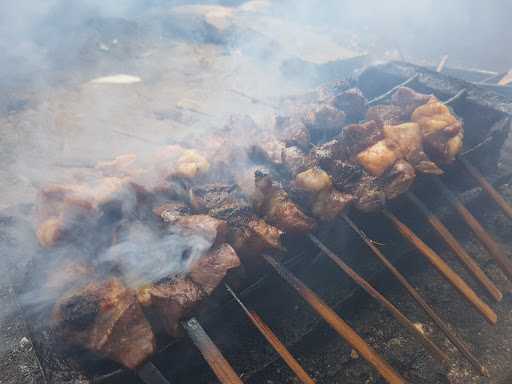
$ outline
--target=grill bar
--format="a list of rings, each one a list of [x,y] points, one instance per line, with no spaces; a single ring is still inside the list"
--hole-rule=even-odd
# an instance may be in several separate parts
[[[187,321],[182,323],[183,328],[185,329],[191,339],[205,359],[216,376],[222,384],[244,384],[218,348],[207,334],[195,317]]]
[[[497,302],[501,301],[503,297],[502,293],[488,277],[472,257],[468,254],[464,248],[451,233],[447,228],[433,212],[411,192],[407,192],[406,196],[423,214],[430,224],[467,269],[488,292]]]
[[[512,219],[512,207],[494,187],[485,178],[476,167],[473,166],[468,160],[463,158],[459,158],[460,161],[471,176],[476,179],[482,188],[498,205],[506,215],[508,218]]]
[[[136,370],[138,377],[146,384],[171,384],[162,374],[156,366],[151,362],[147,362]]]
[[[346,264],[342,259],[323,244],[318,238],[313,235],[309,235],[309,237],[327,256],[357,284],[367,292],[371,296],[374,298],[388,310],[389,310],[394,317],[416,337],[427,350],[431,352],[434,357],[445,366],[447,366],[449,360],[447,355],[426,335],[417,328],[396,306],[387,299],[362,277]]]
[[[454,331],[452,331],[446,322],[438,316],[435,311],[425,300],[420,294],[409,282],[403,275],[386,257],[374,244],[368,237],[347,215],[342,215],[347,224],[356,232],[372,251],[373,253],[397,279],[430,318],[442,331],[445,335],[459,351],[463,355],[467,358],[467,359],[480,374],[487,375],[487,370],[480,363],[465,344]]]
[[[276,260],[272,257],[267,255],[263,255],[264,258],[273,268],[288,284],[294,288],[297,292],[315,311],[319,315],[330,325],[336,330],[338,334],[344,338],[351,347],[355,349],[358,353],[370,363],[389,384],[404,384],[407,382],[370,346],[340,317],[321,299],[309,288]]]
[[[403,223],[392,213],[388,209],[383,209],[382,212],[394,225],[401,234],[405,238],[421,252],[429,261],[446,279],[477,311],[481,313],[490,324],[495,325],[497,321],[497,315],[484,301],[479,298],[476,294],[458,274],[433,250],[417,236],[414,233],[414,232]]]
[[[483,227],[458,198],[455,194],[446,187],[443,182],[436,177],[432,177],[432,179],[438,188],[463,219],[483,245],[491,256],[492,256],[509,279],[512,280],[512,263],[504,254],[500,246]]]
[[[273,332],[270,328],[255,311],[248,308],[245,305],[231,288],[226,284],[225,286],[228,291],[243,310],[254,325],[266,339],[273,348],[279,354],[289,367],[301,381],[304,384],[315,384],[315,382],[307,373],[289,351],[286,347]]]

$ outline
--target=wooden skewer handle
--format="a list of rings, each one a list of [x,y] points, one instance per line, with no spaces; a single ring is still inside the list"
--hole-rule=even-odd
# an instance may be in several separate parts
[[[203,329],[198,321],[194,318],[191,319],[182,323],[184,328],[195,345],[196,345],[216,376],[222,384],[244,384],[217,347]]]
[[[502,293],[488,277],[472,257],[468,254],[464,248],[451,233],[447,228],[433,212],[411,192],[407,192],[406,195],[411,202],[423,213],[427,220],[448,246],[452,252],[456,255],[466,268],[489,293],[497,302],[501,301],[503,297]]]
[[[407,382],[370,346],[342,319],[321,299],[317,295],[290,272],[273,258],[267,255],[264,255],[265,260],[272,266],[285,281],[289,283],[310,306],[341,336],[346,340],[348,344],[358,352],[364,359],[370,363],[389,384],[403,384]]]
[[[425,256],[429,261],[446,279],[477,311],[481,313],[490,324],[495,325],[497,321],[497,315],[486,303],[482,301],[470,287],[466,283],[440,256],[418,237],[392,213],[385,208],[382,212],[395,226],[401,234]]]

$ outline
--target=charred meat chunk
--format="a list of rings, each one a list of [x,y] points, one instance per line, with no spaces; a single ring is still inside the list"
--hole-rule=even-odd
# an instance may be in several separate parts
[[[223,279],[228,271],[240,266],[240,261],[234,249],[228,243],[224,243],[212,249],[205,255],[200,258],[190,267],[189,276],[192,281],[207,295],[210,295]]]
[[[424,141],[426,152],[431,156],[434,161],[444,164],[452,162],[457,154],[461,151],[463,143],[463,129],[462,122],[455,117],[451,112],[449,108],[432,96],[427,104],[422,105],[415,110],[412,115],[412,120],[417,123],[420,127]]]
[[[384,176],[384,191],[387,199],[393,199],[406,192],[411,186],[415,179],[415,172],[413,167],[407,161],[403,160],[398,160],[388,172]]]
[[[145,318],[134,292],[127,288],[117,279],[110,279],[103,282],[92,282],[81,289],[63,297],[55,304],[52,317],[53,327],[58,334],[67,342],[87,349],[99,355],[112,359],[130,369],[134,369],[146,360],[155,351],[155,338],[149,323]]]
[[[378,142],[384,138],[381,124],[373,120],[360,124],[353,124],[343,128],[343,139],[344,143],[352,155],[355,155]]]
[[[392,96],[391,100],[393,105],[400,107],[403,116],[405,120],[409,120],[414,110],[418,107],[428,102],[431,97],[431,95],[422,94],[417,92],[410,88],[406,87],[400,87]]]
[[[348,122],[357,122],[363,119],[366,115],[368,107],[368,103],[367,100],[362,93],[358,88],[351,88],[333,97],[332,104],[339,110],[344,111]]]
[[[307,149],[309,147],[311,139],[309,130],[308,129],[302,120],[294,117],[290,117],[276,116],[275,118],[274,127],[277,134],[278,139],[285,143],[286,147],[293,146],[297,146],[303,149]]]
[[[179,322],[197,306],[206,296],[199,286],[186,276],[179,275],[139,289],[138,294],[138,300],[148,311],[153,312],[157,315],[165,331],[170,335],[175,337],[180,336]]]
[[[345,124],[345,113],[334,106],[325,103],[316,106],[306,112],[304,119],[305,124],[309,130],[313,142],[316,143],[327,140],[339,134],[342,128]]]
[[[401,153],[401,156],[404,158],[414,166],[416,170],[425,173],[437,174],[438,175],[444,172],[433,162],[428,158],[423,149],[421,129],[417,123],[405,123],[397,125],[385,125],[383,129],[386,138],[397,143]]]
[[[332,189],[324,190],[318,193],[312,207],[312,212],[314,216],[324,221],[331,221],[338,217],[341,213],[353,200],[353,196],[349,194],[343,193],[333,188]]]
[[[311,232],[315,228],[315,224],[314,220],[306,215],[289,197],[287,192],[280,186],[274,182],[269,174],[258,170],[255,175],[256,192],[255,201],[258,211],[267,222],[288,233],[293,234],[303,234]]]
[[[295,175],[306,170],[314,165],[314,163],[299,147],[294,146],[283,149],[282,154],[282,162],[292,175]]]
[[[266,250],[281,249],[281,242],[282,231],[268,224],[257,217],[249,201],[237,185],[210,184],[193,190],[196,209],[228,223],[228,241],[241,256],[250,255],[257,255]]]
[[[386,200],[386,196],[381,184],[377,178],[369,175],[365,175],[355,183],[355,187],[352,192],[354,196],[354,204],[356,208],[364,212],[371,212],[382,208]]]

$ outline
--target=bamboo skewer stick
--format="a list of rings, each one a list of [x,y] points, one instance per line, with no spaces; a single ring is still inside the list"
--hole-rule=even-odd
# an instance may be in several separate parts
[[[482,375],[487,375],[487,371],[480,363],[464,343],[437,314],[434,310],[423,298],[420,294],[409,282],[403,275],[386,257],[374,244],[361,229],[359,229],[356,225],[347,215],[343,215],[344,219],[352,229],[356,232],[372,251],[373,253],[397,279],[417,303],[441,330],[452,343]]]
[[[475,178],[482,188],[498,205],[507,216],[512,220],[512,207],[494,187],[491,183],[486,180],[484,176],[480,173],[478,169],[471,164],[467,160],[463,158],[459,158],[459,159],[469,174]]]
[[[511,281],[512,279],[512,262],[506,257],[498,244],[456,196],[436,176],[432,178],[438,187],[451,204],[456,210],[484,246],[489,253],[495,260],[502,270]]]
[[[281,264],[271,256],[263,255],[264,258],[284,280],[294,288],[298,293],[315,311],[319,315],[342,337],[346,340],[348,344],[358,352],[366,361],[372,365],[389,384],[403,384],[408,383],[370,346],[340,317],[321,299],[311,290]]]
[[[307,374],[298,361],[294,358],[286,347],[254,310],[248,309],[242,301],[238,297],[234,291],[226,284],[225,286],[228,291],[243,310],[254,325],[266,339],[294,373],[300,379],[303,384],[315,384],[315,381]]]
[[[434,229],[443,239],[450,249],[458,258],[466,268],[488,292],[497,302],[501,301],[503,297],[502,293],[488,277],[472,257],[468,254],[464,248],[451,233],[447,228],[432,211],[411,192],[407,192],[406,195],[409,200],[420,210]]]
[[[365,290],[368,294],[374,298],[388,310],[392,313],[392,315],[418,339],[426,349],[430,351],[444,366],[448,366],[448,356],[426,335],[417,328],[396,306],[387,299],[363,278],[352,269],[337,255],[328,248],[316,237],[310,234],[309,237],[322,251],[324,253],[342,270],[356,283]]]
[[[224,357],[220,351],[204,330],[200,324],[195,318],[192,318],[186,322],[182,322],[182,325],[187,332],[189,336],[209,365],[216,376],[222,384],[244,384],[234,370]]]
[[[391,212],[387,209],[383,209],[382,212],[395,226],[401,234],[425,256],[429,261],[447,280],[479,313],[481,313],[490,324],[495,325],[497,321],[497,315],[488,305],[479,298],[476,294],[465,282],[442,258],[417,236]]]
[[[443,56],[436,69],[436,73],[437,71],[438,73],[442,72],[448,60],[448,56],[449,57],[447,54]]]

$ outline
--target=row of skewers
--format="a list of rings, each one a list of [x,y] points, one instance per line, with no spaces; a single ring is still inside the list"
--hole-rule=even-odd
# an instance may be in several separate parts
[[[407,382],[346,323],[283,265],[278,256],[284,254],[283,235],[301,239],[307,237],[355,282],[381,303],[443,364],[449,363],[447,355],[390,302],[313,235],[319,222],[335,222],[341,218],[354,230],[399,281],[446,336],[480,373],[485,374],[485,369],[467,347],[347,214],[349,205],[363,212],[381,211],[407,240],[411,242],[489,323],[496,324],[497,315],[458,274],[386,207],[386,202],[404,195],[414,203],[473,275],[498,302],[503,295],[448,230],[409,189],[418,173],[427,174],[449,199],[508,276],[512,276],[511,264],[496,243],[462,204],[439,180],[444,165],[453,162],[462,148],[463,134],[462,122],[435,96],[419,94],[404,86],[394,90],[389,104],[371,105],[357,89],[347,89],[344,84],[336,84],[293,103],[286,116],[276,117],[273,129],[261,130],[248,119],[239,119],[219,135],[203,140],[201,152],[175,145],[166,147],[150,162],[151,167],[137,165],[137,158],[132,155],[121,156],[112,161],[99,163],[91,175],[81,176],[81,182],[70,185],[51,185],[40,192],[38,236],[41,247],[54,250],[71,243],[90,249],[84,258],[70,257],[62,267],[64,272],[48,276],[48,286],[58,293],[52,314],[51,325],[66,343],[79,346],[116,361],[130,369],[140,367],[155,351],[154,328],[176,337],[185,328],[223,383],[241,383],[240,379],[214,346],[195,319],[184,321],[198,304],[210,295],[224,279],[228,271],[243,265],[248,273],[257,273],[259,264],[265,262],[278,272],[336,331],[390,383]],[[147,281],[127,282],[123,273],[124,253],[119,253],[105,278],[103,260],[95,257],[131,235],[134,221],[148,226],[161,237],[173,236],[186,244],[180,251],[182,269],[178,272]],[[227,288],[255,324],[303,382],[312,383],[311,379],[258,315],[245,307],[232,289]],[[467,161],[462,160],[470,172],[502,207],[509,206]],[[159,320],[150,324],[146,317]]]

